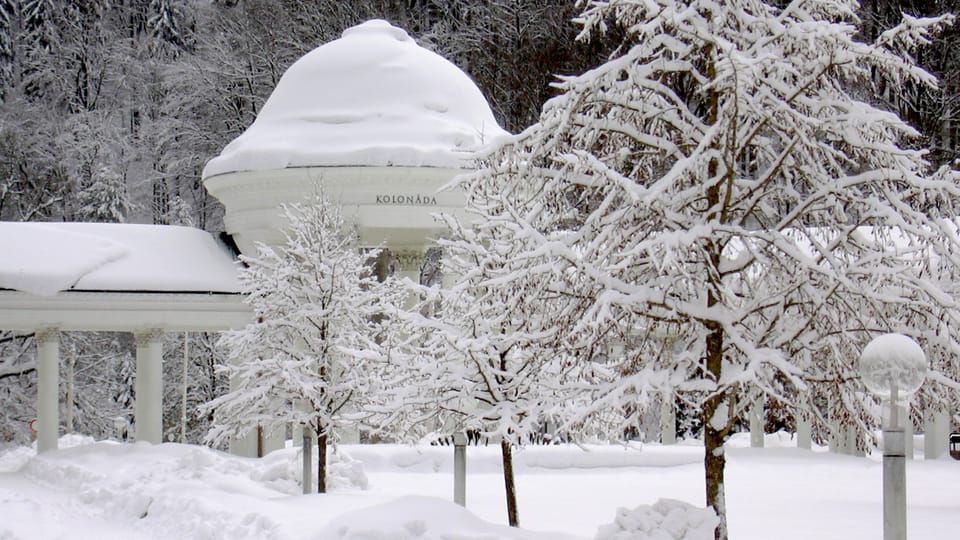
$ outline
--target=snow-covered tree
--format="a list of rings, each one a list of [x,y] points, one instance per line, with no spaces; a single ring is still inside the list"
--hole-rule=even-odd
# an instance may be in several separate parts
[[[853,365],[860,349],[876,332],[899,331],[918,337],[935,357],[956,357],[958,311],[939,276],[949,275],[958,264],[955,226],[960,190],[947,172],[931,174],[921,152],[902,149],[917,132],[894,115],[858,100],[852,92],[878,79],[933,86],[935,79],[915,65],[911,55],[931,31],[949,19],[908,19],[869,44],[856,41],[856,2],[843,0],[801,0],[775,4],[758,1],[582,1],[582,38],[591,39],[615,24],[625,37],[622,46],[605,65],[558,83],[561,95],[546,103],[539,122],[489,156],[490,166],[460,182],[489,225],[518,245],[530,245],[525,253],[513,253],[498,286],[541,278],[547,289],[518,289],[563,300],[550,313],[561,327],[563,349],[585,361],[607,366],[602,350],[618,350],[624,369],[617,380],[600,385],[596,405],[613,404],[626,419],[649,396],[669,387],[700,413],[704,440],[706,501],[721,518],[716,538],[727,539],[723,445],[743,414],[745,402],[762,394],[787,402],[796,414],[824,413],[814,395],[833,395],[829,407],[866,425],[876,409],[859,386]],[[953,384],[944,375],[941,392]]]
[[[269,429],[289,423],[303,425],[316,434],[318,446],[318,492],[325,492],[326,442],[336,440],[338,429],[357,425],[363,405],[379,393],[375,390],[389,385],[378,366],[386,356],[381,345],[390,320],[381,315],[402,300],[402,290],[389,280],[379,283],[366,266],[367,255],[360,253],[355,232],[346,228],[340,208],[320,195],[306,204],[291,205],[284,210],[289,223],[286,242],[277,248],[260,245],[257,257],[241,257],[247,266],[240,272],[243,291],[254,312],[255,322],[240,330],[225,333],[221,342],[227,349],[230,362],[223,368],[231,381],[232,391],[210,402],[205,409],[215,411],[215,421],[207,440],[219,444],[234,436],[246,434],[260,426]]]
[[[107,166],[102,166],[92,174],[90,180],[83,185],[77,196],[77,217],[83,221],[123,223],[129,211],[129,203],[127,197],[126,183],[120,175]]]
[[[432,418],[419,426],[428,430],[428,437],[447,437],[452,432],[463,432],[500,441],[509,525],[519,527],[519,515],[513,469],[513,448],[545,435],[545,427],[559,423],[578,404],[575,372],[580,368],[554,348],[543,345],[556,343],[559,329],[545,280],[536,278],[527,281],[522,275],[508,275],[510,258],[532,246],[515,242],[515,237],[502,234],[482,220],[465,226],[453,217],[445,216],[450,229],[450,237],[439,241],[443,253],[441,270],[455,282],[449,288],[438,285],[420,288],[421,304],[406,317],[412,325],[407,332],[416,338],[409,341],[411,356],[405,360],[420,373],[413,388],[420,396],[399,405],[403,408],[411,403],[426,403]]]
[[[175,46],[179,48],[189,48],[193,41],[192,33],[194,23],[189,16],[189,7],[184,0],[150,0],[149,11],[149,16],[147,20],[147,25],[154,37],[161,41]]]

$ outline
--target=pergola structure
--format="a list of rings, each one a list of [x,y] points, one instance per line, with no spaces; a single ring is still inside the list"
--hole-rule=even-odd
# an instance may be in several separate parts
[[[0,223],[0,230],[0,329],[34,333],[38,359],[37,437],[38,451],[56,449],[59,432],[59,347],[61,331],[105,331],[134,333],[136,345],[135,414],[134,421],[136,441],[162,442],[162,339],[164,332],[215,331],[241,327],[250,321],[250,312],[240,296],[235,255],[205,231],[183,227],[76,223]]]

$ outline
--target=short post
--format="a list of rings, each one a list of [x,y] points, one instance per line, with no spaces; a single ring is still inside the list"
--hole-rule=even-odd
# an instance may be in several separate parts
[[[674,402],[674,396],[672,388],[663,392],[660,413],[661,444],[668,445],[676,444],[677,440],[676,425],[676,412]]]
[[[899,401],[902,393],[905,397],[917,391],[923,383],[926,376],[927,360],[920,346],[909,337],[899,334],[886,334],[873,339],[864,349],[859,360],[859,370],[863,384],[871,393],[889,401],[889,416],[883,431],[883,518],[884,540],[906,540],[906,479],[905,468],[907,443],[904,431],[899,420]]]
[[[313,436],[312,431],[309,427],[303,426],[302,431],[302,494],[311,494],[313,482],[312,464],[313,460],[312,458]]]
[[[459,505],[465,507],[466,505],[466,455],[467,437],[465,433],[461,432],[457,432],[453,434],[454,444],[454,502]]]
[[[765,404],[762,397],[759,397],[753,401],[749,414],[750,444],[752,448],[764,448],[764,434]]]
[[[812,446],[812,427],[810,419],[801,413],[796,419],[796,427],[797,447],[802,449],[811,450]]]

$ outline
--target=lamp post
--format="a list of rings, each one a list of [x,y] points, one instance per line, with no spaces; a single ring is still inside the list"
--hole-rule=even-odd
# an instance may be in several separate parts
[[[918,344],[909,337],[899,334],[885,334],[874,339],[866,346],[860,356],[859,369],[862,381],[868,390],[876,396],[889,401],[889,416],[883,431],[883,506],[884,540],[906,540],[906,481],[905,472],[906,444],[904,430],[899,421],[897,403],[901,397],[905,398],[919,389],[926,377],[927,363],[924,353]]]

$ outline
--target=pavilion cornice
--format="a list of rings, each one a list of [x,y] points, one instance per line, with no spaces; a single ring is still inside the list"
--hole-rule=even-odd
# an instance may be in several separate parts
[[[252,320],[252,314],[242,295],[235,293],[193,292],[64,291],[52,296],[39,296],[14,290],[0,290],[0,330],[29,331],[45,328],[54,328],[64,331],[104,331],[135,332],[150,329],[160,329],[164,331],[218,331],[241,328]]]

